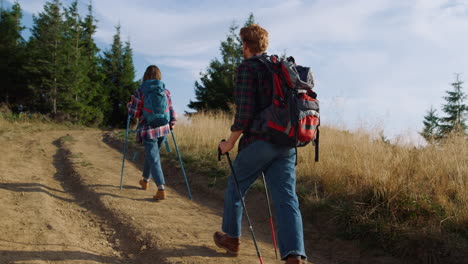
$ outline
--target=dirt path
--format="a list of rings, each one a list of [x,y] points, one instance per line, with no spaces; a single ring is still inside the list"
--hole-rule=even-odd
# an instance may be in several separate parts
[[[222,201],[195,188],[193,202],[186,198],[184,185],[171,170],[165,170],[169,184],[167,201],[154,202],[151,198],[155,189],[154,183],[148,191],[139,190],[137,183],[142,171],[133,163],[126,163],[124,190],[119,190],[118,186],[120,177],[121,153],[103,142],[101,131],[86,130],[82,131],[54,131],[4,136],[0,137],[1,155],[0,162],[0,263],[259,263],[249,233],[244,229],[241,256],[237,258],[229,257],[215,247],[212,241],[212,233],[220,229]],[[323,264],[334,263],[398,263],[390,258],[369,256],[361,253],[352,243],[320,238],[314,227],[306,227],[308,252],[313,263]],[[275,260],[267,224],[256,227],[256,234],[260,241],[259,245],[266,263],[283,263]],[[266,220],[261,215],[254,218],[255,223]],[[249,210],[255,210],[255,200],[249,200],[253,207]]]
[[[0,140],[0,147],[2,154],[0,161],[0,203],[1,207],[0,222],[0,263],[48,263],[52,261],[56,263],[119,263],[120,256],[107,241],[106,225],[103,220],[88,212],[82,205],[83,201],[78,200],[67,189],[68,179],[59,155],[58,148],[53,141],[63,135],[63,132],[49,132],[35,135],[33,139],[21,135],[8,140]]]

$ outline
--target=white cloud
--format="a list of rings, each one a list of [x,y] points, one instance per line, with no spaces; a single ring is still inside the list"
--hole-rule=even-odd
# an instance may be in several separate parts
[[[173,68],[180,69],[187,73],[179,77],[187,80],[193,80],[199,78],[200,74],[207,66],[206,60],[194,59],[189,59],[177,57],[154,57],[147,60],[149,64],[153,64],[162,65]]]

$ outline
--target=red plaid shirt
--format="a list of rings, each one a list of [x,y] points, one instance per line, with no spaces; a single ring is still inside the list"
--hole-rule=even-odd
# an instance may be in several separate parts
[[[272,86],[273,84],[272,75],[266,66],[255,57],[244,60],[238,68],[237,71],[236,87],[234,93],[236,108],[234,123],[231,127],[231,131],[243,131],[243,135],[239,142],[239,152],[241,150],[256,140],[267,140],[266,138],[256,134],[251,134],[248,132],[254,118],[264,109],[272,103]]]
[[[143,96],[140,86],[131,98],[131,99],[127,106],[129,115],[135,118],[139,118],[140,120],[136,134],[136,141],[141,143],[143,139],[154,139],[165,136],[170,133],[170,125],[168,124],[158,127],[152,127],[146,124],[145,120],[141,114],[141,110],[143,106],[143,101],[141,100]],[[170,123],[174,124],[176,120],[176,113],[172,106],[171,96],[169,91],[166,88],[165,91],[167,97],[170,113]]]

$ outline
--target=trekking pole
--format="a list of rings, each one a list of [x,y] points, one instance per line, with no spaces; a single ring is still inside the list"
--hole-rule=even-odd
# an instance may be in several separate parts
[[[166,151],[167,152],[171,152],[168,140],[166,139],[168,138],[165,138],[164,143],[165,143]]]
[[[186,185],[188,192],[189,199],[192,200],[192,196],[189,185],[185,171],[181,157],[175,137],[173,132],[171,128],[171,133],[174,143],[175,148],[178,156],[179,161],[183,174],[186,184]]]
[[[315,149],[315,162],[318,162],[319,160],[319,127],[317,126],[316,138],[314,139]]]
[[[127,148],[128,136],[130,120],[131,116],[129,115],[128,114],[126,125],[126,129],[124,143],[123,155],[122,164],[121,173],[120,186],[120,190],[122,190],[123,180],[124,171],[124,167],[126,155]]]
[[[262,171],[262,176],[264,185],[266,198],[268,207],[269,215],[270,226],[271,230],[273,243],[274,247],[275,254],[275,258],[278,259],[277,250],[277,244],[276,240],[274,224],[272,215],[270,203],[269,198],[268,190],[264,173]]]
[[[256,250],[257,255],[261,264],[263,264],[263,260],[261,255],[253,229],[250,218],[247,211],[245,204],[244,199],[241,193],[238,181],[230,158],[229,152],[227,152],[223,155],[226,155],[232,174],[235,184],[244,212],[249,225],[249,227],[253,240]],[[218,161],[222,160],[221,159],[221,150],[222,149],[218,148]],[[225,141],[223,138],[222,142]]]

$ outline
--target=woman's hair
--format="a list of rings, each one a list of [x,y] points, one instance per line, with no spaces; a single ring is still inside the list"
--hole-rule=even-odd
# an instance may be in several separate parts
[[[158,67],[154,65],[149,65],[151,66],[148,66],[145,72],[143,77],[143,81],[154,79],[161,80],[162,77],[161,72]]]
[[[265,52],[268,47],[268,32],[257,24],[252,24],[248,26],[241,28],[240,33],[240,37],[243,43],[244,41],[250,50],[250,51],[256,54]]]

